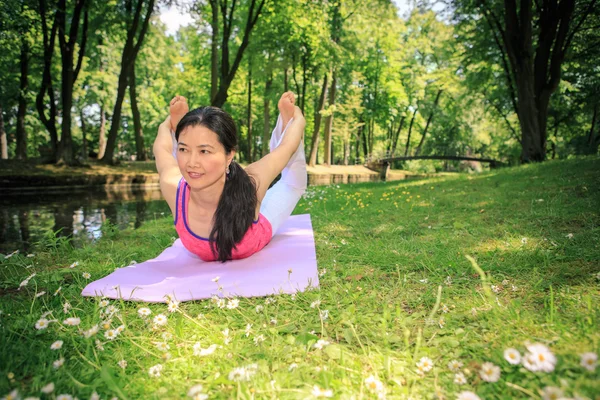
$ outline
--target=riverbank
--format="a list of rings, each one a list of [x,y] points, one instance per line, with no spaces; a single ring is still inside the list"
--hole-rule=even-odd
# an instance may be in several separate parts
[[[158,186],[159,180],[154,161],[138,162],[123,162],[118,165],[112,166],[105,165],[95,162],[91,162],[87,165],[78,167],[58,166],[51,164],[40,164],[30,161],[3,160],[0,164],[0,190],[6,190],[12,192],[19,192],[37,190],[41,188],[56,190],[67,188],[130,186],[135,187],[142,186]],[[361,165],[347,166],[339,165],[327,166],[320,165],[313,167],[307,167],[309,186],[349,183],[376,182],[381,180],[380,173],[369,169]],[[440,174],[417,174],[401,170],[389,170],[386,180],[398,180],[436,176]]]

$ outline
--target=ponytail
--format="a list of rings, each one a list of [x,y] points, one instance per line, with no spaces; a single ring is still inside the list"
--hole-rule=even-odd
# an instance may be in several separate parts
[[[236,244],[240,242],[253,223],[256,210],[257,202],[256,185],[254,181],[238,163],[232,161],[229,167],[229,172],[214,216],[213,227],[209,237],[209,241],[213,253],[219,261],[224,262],[231,259],[232,251],[236,248]]]

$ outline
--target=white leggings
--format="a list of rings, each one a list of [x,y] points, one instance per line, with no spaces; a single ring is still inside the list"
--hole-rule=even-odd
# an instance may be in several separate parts
[[[301,141],[297,150],[292,156],[289,161],[281,173],[281,179],[267,191],[261,205],[260,211],[271,224],[273,237],[284,221],[290,216],[307,187],[307,174],[304,147],[303,141]],[[283,130],[283,123],[281,115],[279,115],[276,126],[272,133],[269,145],[271,151],[279,145],[286,131],[293,119],[288,122],[287,126]]]

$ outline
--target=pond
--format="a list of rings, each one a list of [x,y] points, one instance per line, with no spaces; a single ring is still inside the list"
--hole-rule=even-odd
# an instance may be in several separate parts
[[[7,193],[0,194],[0,253],[5,254],[18,250],[26,252],[33,248],[36,243],[52,232],[57,232],[55,236],[72,236],[75,246],[85,240],[95,240],[102,236],[101,225],[108,220],[122,229],[139,227],[146,221],[172,214],[167,204],[162,198],[159,187],[142,188],[120,187],[116,189],[91,189],[87,188],[62,190],[47,190],[31,192]]]

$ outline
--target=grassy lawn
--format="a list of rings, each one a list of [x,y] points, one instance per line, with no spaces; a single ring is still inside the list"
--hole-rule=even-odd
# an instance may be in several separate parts
[[[599,370],[593,361],[584,369],[580,354],[600,352],[600,159],[587,157],[498,170],[478,175],[462,175],[420,180],[310,188],[295,213],[310,213],[314,225],[321,289],[264,298],[242,298],[226,307],[210,300],[170,305],[133,303],[79,297],[85,284],[129,263],[155,257],[173,241],[172,217],[150,222],[138,230],[118,231],[108,226],[101,241],[74,250],[67,241],[49,236],[34,256],[15,254],[0,261],[1,294],[0,301],[0,396],[17,389],[22,397],[58,398],[61,393],[88,399],[95,391],[104,399],[185,399],[193,386],[211,399],[302,399],[330,395],[335,398],[455,399],[462,391],[472,391],[482,399],[551,398],[552,386],[569,398],[600,399]],[[505,350],[512,348],[533,355],[515,366],[505,359]],[[163,313],[168,323],[154,327],[153,318]],[[41,317],[51,321],[45,330],[34,326]],[[81,319],[78,327],[63,323],[70,316]],[[140,317],[139,310],[146,307],[152,311],[150,317]],[[48,383],[55,385],[52,394],[42,394]],[[61,349],[50,349],[57,340],[63,341]],[[99,333],[87,331],[99,323]]]

